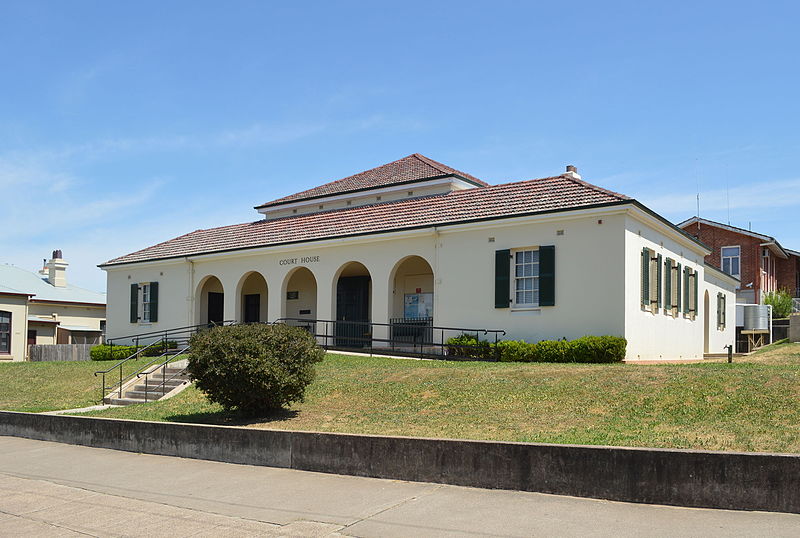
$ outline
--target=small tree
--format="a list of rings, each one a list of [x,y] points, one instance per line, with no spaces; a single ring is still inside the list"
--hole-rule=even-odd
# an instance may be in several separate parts
[[[773,306],[773,318],[786,318],[792,313],[793,305],[792,297],[787,289],[782,289],[775,292],[769,292],[764,297],[764,304]]]
[[[188,370],[198,389],[204,392],[210,401],[218,403],[226,410],[235,410],[250,416],[261,415],[287,406],[294,402],[303,401],[305,388],[314,378],[314,364],[323,360],[324,352],[308,332],[300,328],[283,325],[248,324],[215,327],[192,336],[190,342],[191,354],[189,359]]]

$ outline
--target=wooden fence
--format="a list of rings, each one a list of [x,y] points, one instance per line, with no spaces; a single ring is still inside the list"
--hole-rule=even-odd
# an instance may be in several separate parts
[[[90,360],[90,349],[98,344],[51,344],[49,345],[32,345],[28,346],[29,354],[28,352],[29,360],[37,362],[44,361],[85,361]]]

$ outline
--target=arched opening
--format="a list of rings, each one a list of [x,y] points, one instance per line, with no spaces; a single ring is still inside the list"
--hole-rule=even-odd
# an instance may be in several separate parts
[[[196,295],[196,302],[197,306],[196,319],[197,324],[206,324],[210,326],[216,324],[221,324],[224,320],[224,289],[220,280],[214,276],[208,276],[198,285],[198,291]]]
[[[398,262],[390,277],[390,294],[389,303],[391,310],[390,320],[392,345],[406,343],[420,344],[432,341],[432,329],[434,317],[434,274],[430,265],[424,258],[415,255],[406,257]]]
[[[335,299],[336,318],[335,329],[335,346],[340,347],[358,348],[371,345],[371,324],[372,288],[371,276],[368,270],[361,262],[349,262],[340,269],[336,280]]]
[[[704,353],[709,353],[710,344],[709,340],[710,338],[710,323],[711,317],[710,306],[710,302],[708,290],[706,290],[704,294]]]
[[[255,323],[268,321],[268,314],[267,310],[268,300],[268,289],[266,280],[259,272],[250,272],[243,277],[238,286],[237,303],[237,315],[239,320],[245,323]]]
[[[299,267],[290,273],[285,280],[282,290],[283,300],[282,316],[287,324],[307,328],[313,335],[316,331],[314,322],[317,314],[317,282],[315,277],[309,269],[304,267]]]

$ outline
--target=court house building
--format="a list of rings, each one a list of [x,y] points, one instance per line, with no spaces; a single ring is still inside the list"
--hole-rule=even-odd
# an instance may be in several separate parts
[[[320,333],[339,322],[359,322],[366,328],[358,334],[338,334],[343,347],[390,347],[401,337],[396,325],[505,330],[505,338],[535,341],[595,335],[624,336],[628,341],[627,359],[701,359],[706,352],[720,353],[734,338],[734,298],[738,280],[705,263],[706,246],[636,200],[584,181],[574,167],[551,177],[494,185],[415,153],[385,165],[255,206],[259,220],[197,231],[113,259],[100,266],[107,272],[107,335],[114,337],[207,323],[285,321]],[[445,332],[429,331],[427,338],[444,338]]]

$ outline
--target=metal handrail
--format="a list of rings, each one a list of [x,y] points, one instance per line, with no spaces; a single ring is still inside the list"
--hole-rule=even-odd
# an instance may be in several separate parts
[[[226,320],[219,323],[213,322],[205,324],[200,324],[147,332],[134,334],[132,335],[116,337],[112,339],[106,339],[106,342],[110,343],[115,341],[124,340],[146,339],[147,337],[156,336],[160,336],[172,334],[181,334],[193,329],[204,329],[213,326],[220,326],[234,324],[235,320]]]
[[[177,353],[171,356],[168,360],[157,366],[148,372],[141,372],[137,373],[137,379],[143,375],[144,375],[145,385],[145,403],[148,402],[149,389],[148,384],[148,376],[159,370],[157,369],[162,369],[162,382],[154,388],[161,387],[161,396],[163,397],[166,393],[166,383],[186,371],[185,367],[179,372],[174,374],[167,379],[166,376],[166,366],[170,363],[174,361],[177,357],[182,355],[189,350],[188,346]]]
[[[460,334],[475,335],[477,341],[482,336],[494,335],[495,344],[499,341],[499,337],[505,335],[506,331],[501,329],[471,328],[428,325],[423,326],[413,318],[403,318],[410,320],[406,323],[384,323],[365,321],[328,320],[285,317],[276,319],[275,323],[295,323],[306,329],[315,337],[322,340],[321,346],[326,349],[337,349],[364,350],[368,347],[370,356],[375,353],[375,344],[387,344],[387,346],[379,347],[378,351],[390,349],[393,354],[418,356],[422,358],[461,357],[450,353],[455,348],[479,348],[481,344],[475,345],[462,344],[455,346],[446,343],[445,332],[456,332]],[[413,336],[411,341],[395,338],[391,332],[389,338],[375,337],[373,329],[377,327],[419,329],[418,334]],[[336,330],[338,324],[355,328],[362,326],[366,329],[361,335],[354,333],[343,334]],[[499,360],[496,346],[494,356],[483,360]],[[434,333],[440,334],[440,341],[435,341]],[[428,338],[419,336],[428,334]],[[410,344],[411,350],[406,349]],[[320,324],[325,331],[321,331]]]

